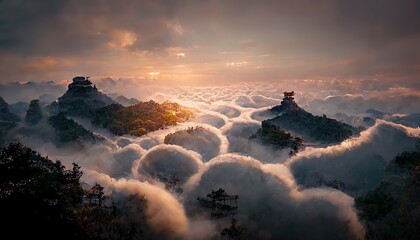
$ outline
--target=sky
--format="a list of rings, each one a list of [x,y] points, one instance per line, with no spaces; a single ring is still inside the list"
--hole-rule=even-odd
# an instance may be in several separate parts
[[[361,1],[319,0],[313,1],[295,0],[261,1],[243,0],[220,1],[216,0],[124,0],[120,1],[98,0],[87,1],[79,0],[66,1],[46,0],[35,1],[15,0],[0,0],[0,82],[24,81],[42,81],[70,79],[77,75],[96,77],[147,79],[157,80],[162,83],[221,83],[225,84],[241,82],[264,81],[273,82],[285,80],[337,80],[393,82],[400,86],[409,86],[420,89],[420,2],[413,0],[365,0]]]

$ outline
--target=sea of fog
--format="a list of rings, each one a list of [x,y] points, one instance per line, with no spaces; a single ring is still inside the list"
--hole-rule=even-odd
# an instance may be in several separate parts
[[[356,136],[339,144],[327,146],[314,144],[303,148],[297,155],[290,157],[287,150],[274,151],[271,147],[248,141],[249,137],[259,129],[262,120],[275,117],[264,112],[281,101],[284,91],[295,90],[297,103],[307,111],[317,115],[324,114],[331,116],[339,112],[352,116],[363,117],[367,109],[372,108],[393,114],[407,114],[419,112],[419,93],[405,88],[389,88],[382,91],[372,90],[368,91],[347,87],[331,87],[327,84],[315,83],[295,83],[286,82],[280,85],[270,84],[248,84],[217,87],[135,88],[116,86],[120,94],[144,100],[151,99],[159,102],[174,101],[193,110],[194,117],[184,123],[140,137],[126,136],[117,137],[104,130],[93,126],[85,119],[74,119],[90,130],[105,137],[106,141],[87,145],[82,149],[69,146],[59,148],[32,135],[21,136],[20,141],[49,158],[59,160],[69,167],[73,161],[82,166],[83,180],[88,184],[100,183],[109,192],[135,193],[144,195],[148,201],[146,210],[147,220],[155,231],[171,239],[210,239],[219,236],[221,220],[212,219],[207,212],[199,210],[197,197],[204,197],[212,190],[223,188],[227,193],[239,196],[237,219],[254,238],[290,239],[354,239],[363,237],[364,228],[357,216],[354,206],[354,198],[376,187],[384,176],[387,164],[399,152],[414,150],[416,140],[420,135],[420,129],[380,120]],[[171,192],[165,189],[164,184],[155,178],[156,174],[165,175],[176,174],[180,180],[181,194]],[[164,144],[165,135],[196,126],[201,126],[204,130],[192,135],[180,137],[172,145]],[[343,191],[314,184],[308,174],[315,174],[327,180],[339,180],[348,187]],[[102,89],[112,90],[103,83]]]

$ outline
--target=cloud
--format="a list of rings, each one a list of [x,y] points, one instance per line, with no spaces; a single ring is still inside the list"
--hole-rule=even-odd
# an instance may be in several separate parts
[[[4,23],[4,27],[10,33],[2,38],[2,43],[9,46],[9,50],[15,50],[31,52],[35,54],[46,54],[75,55],[81,52],[86,53],[94,51],[101,47],[110,43],[117,47],[133,47],[137,49],[151,50],[159,45],[163,45],[167,40],[169,45],[173,34],[178,34],[180,27],[171,16],[171,3],[163,1],[126,1],[123,5],[116,1],[111,1],[100,6],[93,2],[76,1],[66,2],[49,1],[40,3],[2,1],[2,19]],[[24,38],[27,33],[35,33],[37,37],[29,39]],[[121,15],[113,11],[117,6],[125,15]],[[67,29],[57,34],[57,30]],[[137,42],[136,38],[136,34],[140,35]],[[64,28],[71,25],[71,28]],[[20,40],[15,42],[12,40]]]
[[[221,105],[222,106],[218,106],[214,108],[213,109],[213,110],[222,114],[230,118],[238,117],[240,115],[240,111],[237,108],[229,106],[225,106]]]
[[[141,101],[146,101],[150,100],[155,93],[162,90],[166,87],[160,85],[159,82],[154,81],[154,80],[136,77],[117,78],[107,77],[96,77],[90,79],[95,85],[96,83],[97,88],[102,90],[107,93],[110,94],[122,95],[128,98],[135,98]],[[169,83],[167,87],[172,87]]]
[[[217,130],[204,127],[197,127],[192,130],[189,133],[188,130],[180,130],[170,134],[170,139],[168,144],[178,145],[186,149],[194,151],[200,154],[204,162],[212,158],[220,154],[221,149],[222,141],[219,137],[220,133],[217,134]],[[227,140],[225,139],[224,143],[227,144]]]
[[[31,100],[40,98],[42,95],[47,94],[51,96],[56,99],[62,95],[66,91],[67,87],[64,83],[58,82],[28,82],[24,83],[14,82],[15,83],[0,84],[0,95],[10,104],[16,103],[20,101],[25,102],[30,102]]]
[[[222,130],[226,136],[229,141],[229,151],[232,152],[240,152],[244,151],[247,152],[249,141],[250,140],[248,140],[250,136],[257,132],[260,127],[260,123],[256,122],[246,121],[237,121],[239,122],[234,122],[230,123],[223,128]]]
[[[361,91],[365,96],[358,94],[350,94],[329,96],[324,99],[315,99],[308,103],[308,109],[316,114],[328,113],[333,114],[339,112],[346,113],[352,115],[365,113],[369,109],[374,109],[388,113],[416,113],[420,107],[420,92],[415,90],[406,88],[390,88],[385,91]]]
[[[129,144],[129,145],[123,147],[123,148],[119,149],[113,153],[114,162],[113,163],[111,167],[112,171],[112,172],[111,176],[115,177],[128,176],[131,174],[132,166],[134,161],[139,159],[147,152],[137,144]]]
[[[165,0],[149,1],[109,1],[99,4],[95,1],[58,1],[48,0],[41,2],[3,0],[0,4],[0,19],[2,31],[7,33],[0,36],[0,72],[5,73],[0,82],[72,78],[74,72],[98,76],[130,76],[150,78],[147,72],[160,72],[159,78],[169,79],[178,83],[218,83],[250,81],[266,81],[277,82],[288,79],[352,79],[378,79],[382,81],[419,87],[417,79],[419,71],[416,63],[420,52],[417,26],[420,21],[418,4],[411,1],[372,1],[362,4],[356,2],[344,3],[328,0],[314,6],[310,1],[298,2],[289,0],[256,2],[248,0],[242,1],[202,1],[194,2],[182,0],[172,1]],[[153,70],[147,71],[150,66]]]
[[[406,88],[390,88],[388,84],[381,86],[382,90],[363,90],[365,83],[340,81],[286,81],[280,84],[239,84],[222,87],[158,87],[155,82],[133,78],[98,78],[93,80],[97,87],[102,86],[109,92],[127,93],[136,98],[149,97],[159,101],[172,100],[191,108],[196,117],[186,122],[139,137],[127,136],[117,137],[105,134],[101,129],[92,127],[88,120],[75,119],[96,133],[102,133],[106,140],[102,143],[88,144],[83,147],[72,145],[58,147],[52,144],[46,136],[53,137],[52,130],[44,118],[40,124],[24,133],[14,130],[13,137],[52,159],[60,160],[68,168],[73,161],[81,165],[85,180],[88,184],[101,183],[109,191],[121,193],[132,193],[144,195],[148,201],[147,209],[148,223],[154,227],[154,238],[167,239],[190,239],[220,237],[220,227],[224,222],[210,218],[208,212],[198,206],[197,196],[205,197],[212,189],[224,188],[229,194],[239,194],[237,217],[248,235],[259,239],[299,238],[338,239],[350,239],[363,238],[364,231],[353,207],[354,197],[374,188],[384,174],[387,163],[399,152],[413,150],[420,134],[418,129],[384,121],[377,121],[376,125],[362,132],[359,136],[336,145],[325,147],[315,146],[306,148],[290,159],[287,151],[274,151],[269,147],[247,140],[260,128],[261,120],[271,117],[262,113],[282,100],[283,92],[293,87],[298,103],[305,108],[319,99],[326,102],[334,100],[339,106],[320,104],[326,111],[334,112],[348,109],[354,104],[375,104],[386,108],[392,99],[401,99],[408,96],[416,96],[417,92]],[[167,176],[176,173],[185,192],[176,196],[165,189],[164,184],[151,177],[156,174]],[[200,125],[205,129],[192,136],[178,134],[173,145],[163,144],[166,135]],[[346,187],[339,190],[327,187],[324,182],[341,181]],[[25,84],[15,84],[16,88],[27,89]],[[400,111],[395,107],[390,107],[391,114]],[[408,109],[414,109],[416,103],[412,103]],[[17,101],[25,96],[16,96]],[[30,83],[36,89],[38,84]]]
[[[378,121],[376,125],[361,133],[359,137],[353,138],[345,141],[338,145],[331,146],[324,148],[316,148],[308,147],[290,159],[285,163],[292,171],[298,182],[307,187],[316,187],[322,184],[323,181],[330,181],[338,180],[345,184],[343,191],[353,196],[360,196],[378,185],[384,176],[386,168],[390,160],[399,153],[405,151],[413,151],[415,148],[416,138],[420,133],[419,129],[415,129],[392,123],[382,121]]]
[[[71,78],[74,72],[84,72],[90,75],[104,75],[113,65],[117,65],[116,60],[124,59],[125,65],[132,54],[144,54],[148,53],[159,56],[165,55],[167,48],[177,46],[177,42],[183,27],[171,13],[173,4],[169,1],[125,1],[123,5],[117,1],[109,1],[105,4],[100,5],[96,2],[74,1],[55,2],[57,1],[31,2],[25,1],[17,2],[9,0],[0,2],[2,29],[9,33],[0,37],[1,62],[7,64],[4,70],[9,73],[9,79],[3,77],[0,81],[15,80],[21,81],[33,78],[43,79],[50,77],[62,79]],[[8,63],[6,55],[17,60],[12,63]],[[117,8],[121,10],[117,13],[113,10]]]
[[[115,143],[120,147],[122,148],[132,143],[132,140],[129,138],[123,137],[119,137],[116,141]]]
[[[201,157],[197,154],[175,145],[158,145],[147,152],[133,167],[133,175],[138,177],[138,178],[142,179],[142,175],[148,177],[156,175],[159,177],[170,177],[173,173],[177,176],[182,183],[186,181],[189,177],[198,172],[202,164]]]
[[[83,180],[92,185],[98,183],[105,187],[105,190],[115,191],[130,194],[137,194],[145,197],[147,201],[146,210],[147,221],[152,227],[158,235],[163,235],[164,237],[169,239],[178,237],[184,235],[188,230],[189,226],[187,217],[186,217],[184,209],[174,196],[160,188],[147,183],[131,179],[121,179],[117,180],[105,174],[93,171],[85,171],[83,178]]]
[[[227,121],[225,116],[221,114],[213,113],[206,113],[197,117],[195,120],[196,121],[199,123],[207,124],[217,128],[219,128],[223,127],[226,123]]]
[[[187,184],[187,208],[197,204],[197,196],[205,196],[212,189],[224,188],[229,194],[239,194],[237,219],[241,223],[246,225],[245,234],[265,239],[277,239],[285,236],[289,239],[320,238],[352,239],[363,236],[363,230],[352,207],[353,203],[352,198],[340,192],[326,189],[315,189],[301,192],[290,186],[289,179],[284,180],[280,179],[274,174],[264,171],[263,165],[258,161],[242,156],[229,154],[220,156],[206,163],[202,171],[192,178]],[[288,171],[284,167],[282,171]],[[279,175],[284,179],[284,175]]]

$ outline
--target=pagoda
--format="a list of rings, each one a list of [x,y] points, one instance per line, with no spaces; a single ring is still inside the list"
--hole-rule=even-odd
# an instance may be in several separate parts
[[[285,91],[287,92],[284,92],[284,96],[283,100],[294,101],[294,95],[295,95],[294,91],[289,92]]]
[[[88,91],[97,90],[95,85],[93,86],[92,87],[92,83],[89,79],[89,77],[78,76],[73,78],[73,81],[70,85],[69,83],[68,89],[71,91]]]
[[[295,95],[294,91],[288,92],[286,91],[282,94],[284,94],[283,101],[282,99],[281,104],[276,106],[271,109],[271,111],[274,111],[278,113],[282,112],[288,109],[300,109],[300,108],[294,100],[294,95]]]

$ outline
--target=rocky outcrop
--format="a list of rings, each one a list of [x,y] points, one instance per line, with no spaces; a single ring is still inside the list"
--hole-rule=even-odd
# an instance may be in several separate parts
[[[4,100],[1,96],[0,98],[0,141],[4,138],[8,131],[16,126],[17,122],[20,120],[18,116],[9,112],[9,106]]]
[[[42,118],[42,111],[38,99],[36,99],[31,101],[28,109],[25,116],[25,122],[31,125],[34,125],[38,123]]]
[[[0,99],[0,123],[3,124],[9,123],[14,124],[20,120],[19,117],[9,111],[9,106],[4,100],[1,96]]]

